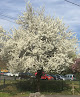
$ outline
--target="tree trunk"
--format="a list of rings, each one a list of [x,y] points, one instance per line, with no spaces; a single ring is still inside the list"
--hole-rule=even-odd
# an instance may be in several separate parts
[[[36,78],[36,84],[37,86],[36,89],[37,87],[36,91],[39,92],[40,92],[40,78],[38,78],[40,77]]]
[[[37,70],[36,79],[37,91],[38,92],[40,92],[40,81],[41,77],[43,74],[43,67],[41,70]]]

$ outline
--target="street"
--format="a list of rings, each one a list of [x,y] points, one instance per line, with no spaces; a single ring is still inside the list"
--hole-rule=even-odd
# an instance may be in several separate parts
[[[0,80],[5,80],[3,79],[8,80],[14,80],[15,78],[15,77],[7,76],[0,76]],[[19,79],[19,77],[16,77],[17,78],[15,79]]]

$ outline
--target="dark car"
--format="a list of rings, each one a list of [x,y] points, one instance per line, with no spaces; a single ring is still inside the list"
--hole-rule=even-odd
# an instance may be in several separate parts
[[[57,80],[57,79],[56,75],[51,74],[51,76],[55,79],[53,80]]]
[[[31,73],[27,72],[23,73],[24,72],[20,73],[19,74],[19,79],[26,79],[31,78],[35,78],[35,76]]]
[[[66,80],[65,76],[57,74],[54,76],[56,76],[56,80]]]

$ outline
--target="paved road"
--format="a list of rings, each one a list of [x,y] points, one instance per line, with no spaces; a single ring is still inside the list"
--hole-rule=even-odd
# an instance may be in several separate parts
[[[80,95],[47,95],[44,97],[80,97]],[[28,96],[11,96],[14,97],[30,97]]]
[[[44,97],[80,97],[80,95],[47,95]]]
[[[15,78],[14,77],[6,76],[0,76],[0,80],[5,80],[3,79],[8,80],[14,80]],[[16,79],[19,79],[17,76]]]

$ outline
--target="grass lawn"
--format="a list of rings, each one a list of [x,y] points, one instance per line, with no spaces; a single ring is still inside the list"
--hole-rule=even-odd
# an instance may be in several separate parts
[[[20,95],[25,96],[30,96],[28,95],[32,92],[36,92],[36,84],[35,80],[7,80],[6,79],[5,84],[4,86],[4,82],[2,79],[0,82],[0,97],[13,97],[22,96]],[[54,95],[58,94],[65,95],[72,95],[73,93],[72,88],[74,84],[75,91],[74,89],[74,94],[78,95],[79,94],[80,94],[79,92],[80,90],[79,84],[80,86],[79,81],[56,81],[52,80],[52,81],[45,80],[41,80],[41,82],[40,89],[42,94],[51,94],[49,95],[54,94],[52,95],[56,94]]]
[[[31,93],[27,91],[19,91],[21,90],[17,88],[17,85],[19,81],[11,80],[6,80],[4,85],[4,81],[1,80],[0,83],[0,97],[11,97],[22,96],[20,95],[25,96],[27,96]]]

